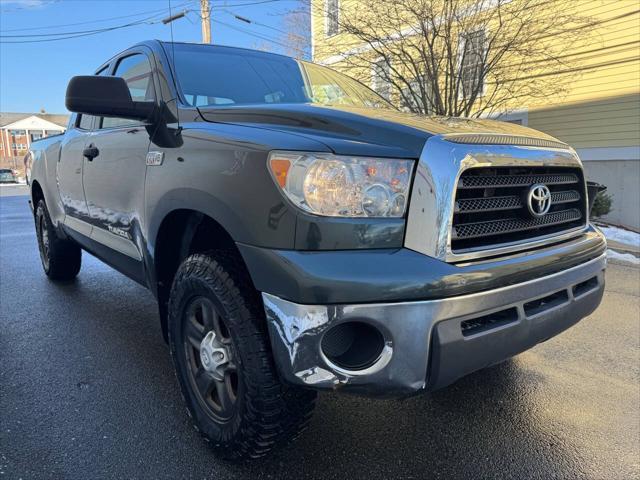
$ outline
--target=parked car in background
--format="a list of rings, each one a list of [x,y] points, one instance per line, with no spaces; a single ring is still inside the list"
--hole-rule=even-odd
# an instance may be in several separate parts
[[[79,272],[84,249],[149,289],[158,300],[161,328],[168,343],[184,400],[195,425],[224,458],[258,457],[297,435],[308,424],[318,390],[341,391],[376,397],[401,397],[445,387],[466,374],[507,359],[569,328],[597,308],[603,295],[606,243],[602,234],[589,223],[588,196],[581,160],[570,146],[532,129],[496,121],[424,117],[400,112],[366,86],[327,68],[269,53],[219,46],[156,42],[138,44],[102,64],[94,76],[73,77],[67,89],[66,107],[74,113],[66,134],[33,142],[31,194],[43,271],[54,281],[71,281]]]
[[[0,183],[17,183],[18,181],[17,173],[14,170],[10,169],[0,169]]]

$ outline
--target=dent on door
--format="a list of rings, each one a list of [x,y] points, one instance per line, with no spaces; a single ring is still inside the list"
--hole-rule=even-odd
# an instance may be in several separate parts
[[[92,154],[96,154],[92,159],[85,158],[83,176],[87,204],[93,229],[91,236],[94,240],[137,261],[141,261],[142,241],[140,231],[140,213],[144,205],[144,182],[146,170],[146,158],[150,141],[144,128],[130,127],[95,131],[87,142],[93,146]]]

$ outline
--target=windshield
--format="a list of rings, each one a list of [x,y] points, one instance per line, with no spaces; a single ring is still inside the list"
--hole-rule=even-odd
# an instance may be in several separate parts
[[[225,47],[190,44],[175,44],[165,49],[169,55],[175,55],[175,68],[180,89],[187,103],[193,106],[219,106],[259,104],[306,103],[326,105],[340,105],[375,108],[393,108],[389,103],[370,89],[351,78],[325,67],[287,57],[262,52]]]

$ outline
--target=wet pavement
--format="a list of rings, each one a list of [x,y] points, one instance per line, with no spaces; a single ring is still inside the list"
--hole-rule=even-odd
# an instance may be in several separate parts
[[[166,347],[161,337],[155,303],[149,292],[85,253],[82,270],[76,282],[60,286],[47,281],[41,269],[27,197],[0,194],[0,469],[0,479],[29,478],[83,479],[112,478],[296,478],[352,479],[427,478],[547,478],[631,479],[640,477],[640,269],[613,264],[608,268],[606,293],[600,309],[567,332],[503,364],[466,377],[445,390],[400,401],[377,401],[342,395],[322,394],[311,426],[298,441],[266,458],[234,466],[216,459],[192,427],[183,406]]]

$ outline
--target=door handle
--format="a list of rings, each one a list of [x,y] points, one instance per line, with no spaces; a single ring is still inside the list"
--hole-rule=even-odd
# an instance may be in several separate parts
[[[93,144],[90,144],[88,147],[84,148],[83,152],[83,156],[87,158],[88,161],[92,161],[93,159],[99,155],[99,151],[97,147]]]

